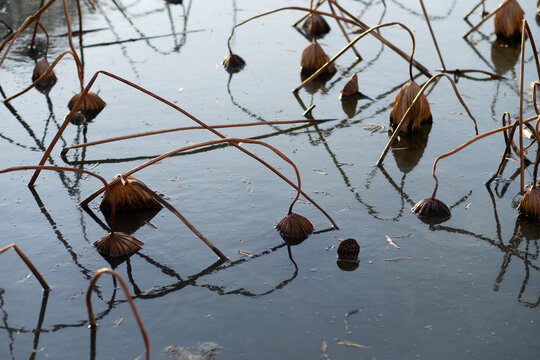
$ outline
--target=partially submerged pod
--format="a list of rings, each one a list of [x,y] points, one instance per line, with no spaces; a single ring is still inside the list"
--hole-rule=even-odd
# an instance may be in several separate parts
[[[359,92],[358,81],[356,73],[353,73],[349,78],[347,82],[341,92],[340,91],[339,99],[348,98],[353,97],[359,95]]]
[[[121,179],[109,185],[109,189],[104,193],[102,201],[100,205],[101,210],[109,210],[113,208],[117,211],[142,210],[145,209],[161,209],[162,205],[147,191],[143,189],[148,188],[139,180],[130,176],[124,177],[120,174],[113,177],[113,180]],[[111,204],[113,200],[115,204]]]
[[[315,38],[320,37],[326,34],[330,31],[330,27],[326,21],[321,15],[311,13],[304,22],[302,26],[307,33]]]
[[[295,213],[290,212],[276,225],[276,230],[278,230],[283,238],[287,240],[296,241],[302,241],[308,237],[312,233],[314,228],[311,222],[305,217]]]
[[[528,217],[534,220],[540,220],[540,188],[535,186],[531,186],[531,187],[523,196],[519,203],[518,208],[519,213]]]
[[[306,75],[310,75],[312,74],[329,61],[329,58],[322,48],[316,41],[313,41],[303,50],[301,58],[301,70],[302,74]],[[337,71],[335,66],[332,62],[325,70],[325,72],[330,73],[334,73]]]
[[[43,58],[37,61],[33,71],[32,78],[32,82],[36,81],[50,69],[50,65],[46,58]],[[57,82],[57,76],[52,72],[39,82],[35,87],[41,92],[47,93]]]
[[[78,109],[88,122],[93,119],[102,111],[106,104],[96,93],[89,91],[84,97]],[[81,91],[72,97],[68,104],[68,107],[70,111],[74,108],[73,107],[81,95]]]
[[[144,243],[132,236],[121,232],[111,232],[93,244],[99,252],[103,254],[108,256],[115,257],[123,256],[134,253],[140,249]]]
[[[448,220],[451,216],[451,212],[447,205],[443,202],[433,197],[422,200],[415,204],[411,211],[417,214],[420,218],[435,222],[442,222]]]
[[[494,15],[494,25],[497,38],[505,42],[515,42],[521,40],[521,31],[522,21],[524,17],[524,13],[519,3],[515,0],[504,0],[500,6],[504,6]]]
[[[246,64],[246,62],[238,55],[231,53],[224,58],[222,62],[222,66],[226,69],[226,71],[230,73],[234,73],[238,72],[244,68]]]
[[[417,95],[420,91],[420,87],[416,82],[411,80],[406,83],[397,94],[393,108],[390,117],[390,124],[392,129],[396,127],[399,123]],[[430,109],[429,103],[425,94],[421,94],[418,100],[411,109],[400,131],[406,134],[408,133],[417,131],[423,123],[432,121],[432,115]]]

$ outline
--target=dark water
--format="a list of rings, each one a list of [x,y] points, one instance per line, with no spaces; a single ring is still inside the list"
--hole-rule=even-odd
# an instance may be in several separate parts
[[[274,226],[285,214],[296,192],[267,169],[232,147],[216,147],[164,160],[135,176],[160,193],[232,260],[216,264],[216,256],[171,213],[163,210],[133,234],[145,243],[141,251],[116,268],[129,286],[151,342],[151,358],[159,358],[168,345],[192,349],[203,343],[218,344],[221,359],[537,359],[540,345],[540,298],[539,227],[517,218],[516,202],[520,197],[516,161],[509,161],[499,182],[487,189],[484,185],[497,166],[505,145],[500,133],[438,163],[439,198],[452,206],[452,219],[436,226],[423,223],[408,209],[433,191],[431,168],[435,158],[474,137],[474,128],[445,78],[427,92],[434,121],[427,134],[407,150],[397,147],[389,153],[381,169],[374,166],[387,140],[388,119],[397,90],[408,80],[408,63],[370,36],[357,43],[362,62],[350,51],[337,61],[337,73],[319,88],[302,89],[296,98],[290,91],[300,83],[300,55],[308,41],[290,25],[300,17],[298,12],[286,11],[251,22],[237,30],[231,46],[248,62],[245,69],[232,77],[218,65],[227,53],[227,39],[234,23],[279,6],[309,6],[308,2],[184,1],[184,5],[169,5],[163,0],[97,1],[96,12],[83,3],[84,29],[83,48],[86,81],[99,69],[117,74],[164,97],[209,124],[301,119],[305,109],[314,103],[313,118],[335,120],[315,126],[264,126],[221,130],[229,137],[261,137],[291,158],[299,167],[304,191],[332,215],[341,230],[318,233],[291,249],[294,264]],[[107,231],[77,204],[102,184],[85,175],[42,172],[33,191],[27,187],[31,172],[1,175],[0,211],[3,233],[1,247],[14,242],[28,255],[53,289],[46,296],[12,249],[0,256],[0,358],[5,359],[125,359],[144,358],[144,348],[135,320],[118,284],[103,276],[92,299],[100,327],[92,340],[84,301],[88,282],[95,270],[110,266],[91,245]],[[214,135],[202,130],[180,132],[73,150],[61,159],[60,147],[125,134],[194,125],[190,119],[151,98],[112,79],[100,76],[93,88],[108,104],[88,127],[69,125],[54,150],[50,164],[90,169],[108,179],[172,148],[214,139]],[[489,82],[461,77],[457,85],[483,133],[498,126],[505,110],[515,119],[519,108],[519,49],[497,45],[490,20],[465,41],[461,36],[471,27],[462,19],[471,6],[470,1],[426,2],[447,69],[480,69],[505,75],[503,80]],[[79,88],[74,61],[67,56],[55,70],[59,81],[46,97],[35,89],[0,108],[2,167],[37,164],[67,113],[66,103]],[[386,10],[379,1],[346,1],[339,3],[368,24],[401,20],[414,31],[417,46],[415,58],[433,72],[441,67],[417,1],[387,1]],[[32,33],[25,32],[0,70],[0,85],[6,97],[29,84],[34,63],[25,50]],[[51,37],[49,61],[69,48],[60,1],[42,17]],[[336,264],[336,249],[342,239],[353,237],[361,246],[359,267],[353,271],[343,271]],[[15,27],[34,11],[38,2],[0,1],[0,17]],[[337,97],[351,73],[357,73],[360,91],[370,98],[343,105]],[[525,117],[533,115],[530,83],[538,78],[529,46],[525,56]],[[304,200],[295,205],[295,211],[311,219],[317,231],[331,227],[327,219]],[[319,42],[333,56],[346,44],[335,22],[329,21],[332,31]],[[293,179],[291,167],[265,148],[244,145]],[[386,27],[380,33],[408,53],[411,43],[405,30]],[[540,39],[533,1],[521,2],[536,40]],[[89,206],[102,219],[97,198]],[[533,181],[531,166],[526,171],[526,183]],[[76,29],[75,2],[69,1]],[[498,4],[487,0],[488,11]],[[469,18],[474,23],[480,19],[477,13]],[[391,237],[398,248],[386,241]]]

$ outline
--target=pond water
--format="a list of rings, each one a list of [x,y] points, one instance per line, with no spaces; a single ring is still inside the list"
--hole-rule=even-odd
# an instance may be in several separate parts
[[[324,83],[291,93],[300,82],[300,56],[309,40],[291,26],[303,13],[289,10],[252,21],[236,30],[231,46],[248,63],[243,70],[230,76],[219,64],[227,53],[227,39],[233,25],[254,15],[283,6],[309,6],[309,1],[250,1],[186,0],[179,5],[160,0],[95,1],[96,11],[82,3],[85,33],[82,39],[85,81],[102,69],[147,88],[210,125],[304,119],[303,112],[312,105],[313,118],[332,120],[318,124],[269,125],[219,130],[229,137],[256,137],[278,148],[298,165],[304,191],[333,217],[340,230],[326,231],[332,224],[303,197],[293,209],[313,221],[316,233],[289,250],[273,226],[285,215],[296,191],[260,164],[233,147],[215,146],[169,158],[134,175],[165,198],[231,259],[222,262],[166,208],[132,234],[145,243],[140,251],[115,268],[128,285],[149,337],[151,358],[179,358],[167,347],[216,349],[212,357],[223,359],[537,359],[540,352],[540,227],[517,217],[520,186],[516,156],[507,163],[501,177],[488,188],[484,185],[496,168],[505,147],[502,134],[493,135],[438,163],[439,198],[452,207],[452,218],[438,225],[422,223],[410,209],[416,202],[431,195],[434,184],[431,172],[434,159],[476,135],[473,126],[445,78],[427,91],[434,123],[412,146],[395,145],[381,167],[374,166],[388,139],[388,121],[396,93],[408,79],[408,63],[370,35],[356,43],[361,61],[350,51],[337,60],[337,73]],[[42,172],[33,189],[27,187],[31,171],[1,174],[0,214],[3,234],[0,247],[15,242],[33,262],[53,289],[45,294],[12,249],[0,256],[0,359],[144,359],[144,347],[136,321],[118,283],[102,275],[92,296],[99,328],[94,334],[89,330],[85,299],[88,282],[96,270],[111,266],[91,245],[106,234],[98,198],[90,203],[93,217],[77,204],[102,185],[94,177],[72,173]],[[71,150],[64,159],[59,154],[63,146],[128,134],[194,125],[188,117],[124,84],[100,74],[93,88],[108,104],[88,125],[68,125],[47,164],[88,169],[108,179],[174,148],[216,139],[216,135],[204,130],[183,131]],[[425,1],[447,69],[481,69],[505,76],[500,80],[460,77],[456,85],[477,122],[480,133],[499,127],[504,111],[516,119],[519,107],[519,48],[496,44],[491,19],[465,40],[461,37],[472,26],[463,20],[471,1]],[[46,96],[34,89],[0,108],[1,168],[37,164],[63,121],[69,99],[80,90],[74,60],[68,56],[54,69],[59,81]],[[380,22],[400,21],[410,27],[416,38],[416,59],[434,73],[441,67],[418,0],[365,1],[341,0],[340,4],[371,27]],[[0,70],[0,86],[4,98],[28,86],[35,61],[26,54],[32,31],[25,31]],[[41,18],[50,35],[49,62],[69,48],[61,1],[57,1]],[[15,28],[37,9],[38,1],[0,0],[0,18]],[[358,267],[351,272],[338,267],[336,251],[341,239],[355,238],[361,246]],[[531,81],[537,80],[532,50],[526,45],[524,117],[533,116]],[[347,44],[335,21],[328,20],[333,30],[318,42],[331,57]],[[242,144],[294,180],[292,167],[262,146]],[[407,53],[412,46],[408,33],[398,27],[382,28],[379,33]],[[350,74],[357,73],[362,99],[343,104],[338,97]],[[536,1],[520,1],[537,42],[540,34],[535,18]],[[78,29],[75,1],[68,1],[74,25]],[[527,185],[532,181],[532,166],[525,171]],[[473,24],[480,20],[479,10],[468,18]],[[494,9],[499,3],[487,0],[486,10]],[[420,84],[428,79],[414,70]],[[42,48],[46,38],[40,33],[37,41]]]

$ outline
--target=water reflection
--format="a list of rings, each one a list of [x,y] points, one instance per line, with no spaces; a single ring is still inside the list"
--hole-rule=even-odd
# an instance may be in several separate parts
[[[470,236],[485,242],[499,249],[503,253],[503,257],[498,275],[496,276],[492,291],[498,291],[506,273],[508,267],[512,259],[522,263],[524,275],[517,298],[518,302],[524,304],[526,307],[535,308],[540,304],[540,290],[537,286],[531,291],[526,292],[530,285],[529,281],[532,274],[540,274],[540,265],[532,262],[537,261],[540,253],[540,227],[538,223],[519,217],[516,220],[512,234],[507,241],[503,239],[501,223],[499,218],[494,194],[488,186],[487,189],[492,201],[496,228],[496,238],[492,238],[481,233],[477,233],[464,229],[453,227],[438,225],[428,227],[433,231],[442,231]],[[532,297],[532,300],[524,300],[526,296]],[[537,294],[535,295],[527,295],[528,294]]]
[[[496,39],[491,45],[491,59],[494,65],[496,74],[503,75],[510,71],[514,69],[520,57],[520,45],[516,44],[510,45],[504,43]]]
[[[406,174],[412,171],[419,162],[423,155],[428,142],[430,130],[431,132],[432,122],[428,123],[425,123],[420,127],[418,131],[413,134],[398,137],[391,148],[393,156],[400,171]]]

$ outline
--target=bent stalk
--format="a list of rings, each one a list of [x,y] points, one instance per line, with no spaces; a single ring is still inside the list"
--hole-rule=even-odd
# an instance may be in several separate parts
[[[46,291],[50,290],[50,287],[33,264],[20,248],[14,243],[12,243],[0,249],[0,255],[11,248],[13,248],[19,256],[31,271],[40,283],[44,290]]]

